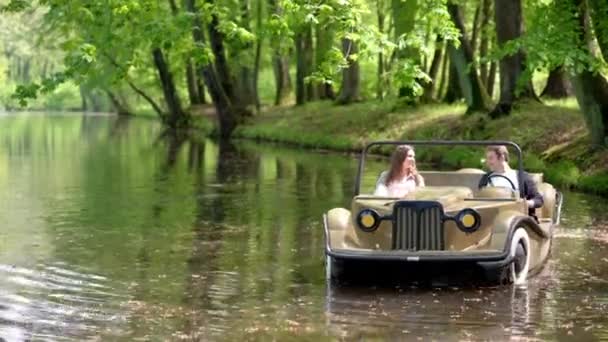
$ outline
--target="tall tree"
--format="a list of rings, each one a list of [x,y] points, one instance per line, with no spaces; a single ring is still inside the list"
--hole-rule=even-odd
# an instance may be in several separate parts
[[[541,94],[542,97],[557,98],[564,98],[573,95],[572,85],[569,79],[567,74],[562,66],[559,66],[550,71],[546,86],[545,87]]]
[[[481,80],[484,84],[488,90],[490,97],[492,93],[488,88],[488,75],[490,66],[489,63],[485,62],[483,58],[487,57],[489,45],[490,45],[490,29],[489,25],[492,16],[491,9],[492,0],[482,0],[481,19],[480,29],[479,27],[481,39],[479,49],[479,56],[482,61],[480,67],[480,76]]]
[[[195,105],[200,104],[201,97],[199,93],[199,90],[196,78],[196,73],[191,58],[187,56],[186,61],[186,82],[190,103],[191,105]],[[178,15],[179,10],[175,0],[169,0],[169,5],[172,13],[174,17]]]
[[[489,107],[489,99],[485,88],[481,82],[476,69],[473,63],[473,55],[471,46],[467,37],[460,7],[451,2],[448,5],[448,10],[456,26],[461,33],[460,45],[457,49],[452,42],[448,46],[451,62],[455,67],[458,77],[460,87],[467,102],[467,112],[471,112],[475,111],[484,110]]]
[[[195,105],[200,104],[200,98],[198,85],[196,77],[196,72],[193,64],[191,60],[189,59],[186,64],[186,79],[187,87],[190,103],[191,105]]]
[[[284,104],[287,100],[292,90],[292,83],[289,68],[289,54],[283,52],[280,44],[276,42],[281,40],[278,36],[277,39],[272,39],[271,44],[273,48],[272,61],[273,69],[275,80],[275,100],[273,104],[278,105]],[[283,15],[283,9],[277,2],[277,0],[268,0],[270,9],[269,10],[272,14],[272,15],[269,21],[271,25],[274,23],[280,24],[279,18]],[[273,25],[277,27],[281,25]]]
[[[245,105],[257,104],[255,86],[254,82],[255,80],[254,71],[252,67],[255,63],[252,61],[251,54],[251,50],[254,46],[254,43],[250,41],[246,41],[246,42],[234,50],[235,54],[234,59],[238,64],[238,73],[236,87],[240,102]],[[251,20],[250,16],[251,8],[250,0],[240,0],[241,21],[240,26],[247,31],[251,31]]]
[[[326,20],[316,26],[315,33],[316,42],[315,55],[315,65],[318,66],[322,64],[327,58],[327,54],[331,51],[335,41],[334,29],[333,24]],[[319,82],[317,85],[317,94],[319,99],[335,99],[336,96],[331,83],[327,82]]]
[[[182,109],[181,101],[177,93],[173,75],[169,68],[169,65],[163,52],[160,48],[154,48],[152,51],[153,58],[159,77],[168,111],[168,115],[163,119],[171,128],[184,127],[189,124],[189,115]]]
[[[348,67],[344,68],[343,71],[342,84],[340,94],[337,100],[338,104],[346,104],[358,101],[360,100],[360,70],[358,60],[353,56],[357,56],[358,50],[357,43],[350,39],[344,38],[342,41],[342,49],[345,57],[349,63]]]
[[[384,98],[385,76],[384,78],[385,69],[384,58],[384,54],[381,49],[378,53],[377,77],[376,92],[376,98],[381,100]],[[385,28],[385,5],[384,0],[376,0],[376,6],[378,31],[380,34],[384,34]]]
[[[424,90],[423,97],[426,102],[432,101],[435,97],[438,89],[439,79],[439,71],[441,63],[443,56],[444,45],[442,37],[438,35],[435,44],[435,50],[430,67],[428,73],[432,81],[428,82],[424,85]]]
[[[396,41],[405,41],[415,28],[415,21],[419,6],[419,0],[409,0],[405,1],[399,0],[391,0],[392,13],[394,32]],[[398,49],[397,58],[402,60],[407,59],[417,65],[421,65],[420,54],[416,50],[409,47]],[[407,86],[402,86],[399,90],[399,96],[414,99],[415,97],[415,92],[413,87]]]
[[[446,84],[446,90],[445,95],[443,101],[447,103],[453,103],[463,98],[463,94],[461,88],[458,75],[458,72],[454,64],[451,60],[451,58],[447,58],[448,72]],[[448,54],[445,55],[448,57]]]
[[[449,70],[450,66],[448,53],[443,53],[442,63],[440,81],[438,85],[438,92],[436,97],[439,99],[447,102],[444,96],[448,87],[449,79]]]
[[[253,96],[256,108],[255,110],[259,112],[261,105],[260,99],[258,91],[259,87],[259,77],[261,62],[261,57],[263,41],[262,29],[263,21],[262,11],[263,1],[257,1],[256,12],[256,16],[257,38],[255,44],[254,71],[253,69]]]
[[[219,19],[217,15],[213,13],[207,28],[211,48],[215,62],[208,62],[201,67],[202,75],[211,97],[218,116],[220,136],[222,138],[229,138],[236,126],[243,116],[248,114],[246,110],[240,105],[234,95],[234,89],[233,82],[225,55],[224,36],[219,29],[220,25]],[[187,0],[186,3],[188,11],[193,14],[192,33],[194,42],[200,46],[207,46],[203,32],[204,28],[202,24],[200,13],[195,0]]]
[[[580,72],[576,73],[572,78],[576,96],[579,105],[584,114],[588,128],[590,132],[592,143],[597,146],[604,146],[608,145],[608,82],[602,74],[588,68]],[[579,33],[577,41],[577,48],[583,51],[587,51],[591,56],[593,53],[589,47],[588,37],[590,37],[592,32],[595,32],[599,42],[604,40],[601,29],[593,30],[592,26],[585,22],[585,19],[590,17],[595,25],[600,25],[605,24],[608,19],[608,12],[593,11],[589,12],[587,4],[589,3],[584,0],[569,0],[578,10],[577,16],[579,24]],[[603,45],[599,44],[605,54]]]
[[[307,23],[301,26],[303,27],[296,34],[295,44],[296,42],[296,58],[297,62],[296,67],[296,104],[300,105],[315,98],[314,91],[311,83],[306,83],[305,78],[311,75],[313,68],[313,49],[312,26]]]
[[[531,78],[526,81],[520,80],[524,72],[526,61],[526,56],[521,49],[514,53],[501,58],[500,63],[500,98],[498,103],[489,116],[495,118],[510,113],[513,103],[520,98],[527,97],[536,99],[533,88]],[[510,41],[521,37],[524,31],[524,26],[522,8],[522,0],[495,0],[494,4],[497,41],[500,48]],[[523,83],[518,89],[519,83]]]

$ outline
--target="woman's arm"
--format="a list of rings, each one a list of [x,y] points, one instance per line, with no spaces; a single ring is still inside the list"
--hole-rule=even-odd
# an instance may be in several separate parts
[[[416,182],[418,183],[417,186],[420,187],[425,187],[425,182],[423,177],[418,173],[416,176],[418,181]]]

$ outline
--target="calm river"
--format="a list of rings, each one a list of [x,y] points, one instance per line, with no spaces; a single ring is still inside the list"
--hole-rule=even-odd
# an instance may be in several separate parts
[[[26,115],[0,115],[0,341],[45,340],[270,340],[464,340],[608,340],[608,205],[605,199],[573,193],[566,193],[562,225],[557,231],[552,256],[544,271],[522,288],[444,288],[380,287],[328,288],[324,279],[322,213],[335,206],[348,206],[352,192],[357,159],[345,155],[316,153],[244,142],[220,146],[212,142],[194,143],[159,138],[160,127],[154,120],[126,120],[104,115]]]

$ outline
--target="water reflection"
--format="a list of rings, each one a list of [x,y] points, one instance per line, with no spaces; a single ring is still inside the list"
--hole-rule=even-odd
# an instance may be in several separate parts
[[[99,332],[127,320],[119,305],[120,301],[128,301],[128,297],[120,297],[114,288],[107,286],[107,279],[97,275],[84,273],[64,268],[68,265],[59,264],[49,265],[40,265],[35,269],[0,264],[0,336],[8,341],[15,341],[47,339],[53,340],[67,338],[83,339],[97,336]]]
[[[319,154],[245,142],[218,144],[195,136],[164,135],[158,123],[148,120],[126,120],[109,116],[3,116],[0,128],[0,239],[0,337],[10,341],[30,339],[190,340],[289,339],[325,340],[338,338],[423,339],[458,340],[528,338],[536,339],[607,338],[604,313],[608,311],[608,255],[606,237],[606,203],[590,196],[567,194],[562,228],[558,229],[551,259],[546,269],[525,288],[446,288],[436,289],[381,287],[325,288],[321,214],[329,208],[350,205],[357,160],[352,155]],[[369,160],[368,168],[372,176],[387,165]]]

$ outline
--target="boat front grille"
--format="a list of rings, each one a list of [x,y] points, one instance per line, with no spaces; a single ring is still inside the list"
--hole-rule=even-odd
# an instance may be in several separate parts
[[[444,245],[443,223],[442,216],[443,214],[441,206],[437,205],[426,206],[401,204],[395,206],[394,214],[393,245],[393,249],[406,250],[444,250]]]

